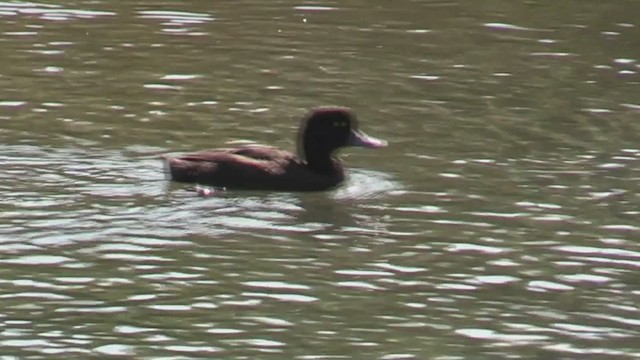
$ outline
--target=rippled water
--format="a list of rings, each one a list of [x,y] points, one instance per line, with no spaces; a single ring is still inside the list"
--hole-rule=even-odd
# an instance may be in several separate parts
[[[638,6],[634,1],[484,2],[419,1],[354,3],[293,1],[220,3],[160,0],[119,2],[0,2],[0,124],[0,358],[40,359],[102,357],[170,359],[206,358],[379,359],[634,359],[640,357],[640,226],[638,205],[640,146],[638,86]],[[298,118],[310,107],[322,104],[350,105],[360,116],[362,130],[390,141],[388,149],[345,151],[350,177],[341,188],[322,193],[279,193],[222,191],[200,198],[192,186],[166,181],[160,158],[162,154],[257,141],[292,149]]]

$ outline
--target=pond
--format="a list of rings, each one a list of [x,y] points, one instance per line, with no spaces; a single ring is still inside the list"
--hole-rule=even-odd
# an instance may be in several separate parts
[[[575,359],[635,359],[640,357],[640,196],[639,2],[629,1],[462,1],[436,0],[344,2],[334,1],[82,1],[0,2],[0,124],[0,355],[7,359],[114,357],[149,359]],[[216,191],[213,196],[199,197],[192,185],[167,181],[161,156],[258,141],[294,151],[298,121],[312,106],[343,105],[356,111],[362,130],[390,142],[384,149],[348,149],[340,153],[350,175],[342,186],[325,192]]]

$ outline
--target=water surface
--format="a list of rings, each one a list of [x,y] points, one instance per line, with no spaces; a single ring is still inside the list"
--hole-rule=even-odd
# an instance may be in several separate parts
[[[0,109],[0,356],[29,359],[108,357],[168,359],[216,358],[369,359],[632,359],[640,357],[640,282],[640,228],[638,202],[640,154],[637,3],[588,1],[471,2],[431,1],[344,3],[340,2],[248,1],[221,3],[158,0],[120,2],[65,1],[56,3],[0,2],[1,88]],[[210,197],[198,197],[192,186],[167,182],[159,158],[164,154],[256,141],[293,149],[298,119],[311,107],[325,104],[352,106],[366,132],[389,140],[390,147],[377,150],[350,149],[343,154],[351,176],[340,189],[317,193],[220,192]]]

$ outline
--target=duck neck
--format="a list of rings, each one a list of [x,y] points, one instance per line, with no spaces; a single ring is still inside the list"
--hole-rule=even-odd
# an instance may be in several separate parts
[[[331,156],[331,152],[327,151],[314,151],[306,154],[306,158],[308,166],[312,171],[323,174],[333,174],[336,170],[336,160]]]

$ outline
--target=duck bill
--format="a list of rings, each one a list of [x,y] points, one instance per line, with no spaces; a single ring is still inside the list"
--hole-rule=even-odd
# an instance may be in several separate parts
[[[369,136],[360,131],[352,131],[349,138],[348,143],[349,146],[356,146],[368,148],[378,148],[387,146],[387,141]]]

